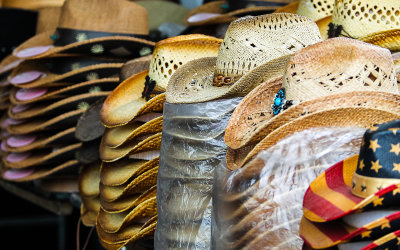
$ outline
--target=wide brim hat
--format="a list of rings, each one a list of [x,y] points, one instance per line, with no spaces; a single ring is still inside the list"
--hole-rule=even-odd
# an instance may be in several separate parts
[[[394,249],[398,248],[400,235],[400,230],[397,230],[382,237],[372,242],[368,241],[355,242],[351,243],[347,243],[341,244],[342,246],[339,245],[339,249],[344,249],[342,250],[349,249],[344,247],[351,247],[363,250],[382,249]]]
[[[13,124],[7,125],[6,129],[8,133],[17,135],[18,134],[24,134],[31,133],[39,131],[53,129],[62,128],[75,126],[77,121],[81,115],[86,111],[82,109],[78,109],[76,110],[70,111],[55,117],[40,117],[33,119],[28,120],[24,119],[15,120],[11,119]]]
[[[113,162],[118,160],[133,153],[143,152],[151,150],[159,150],[161,147],[161,136],[162,138],[161,132],[155,134],[147,135],[143,138],[138,138],[128,141],[121,146],[117,148],[112,148],[104,145],[104,136],[101,142],[100,149],[100,158],[105,162]]]
[[[100,177],[100,162],[96,162],[92,164],[84,165],[81,169],[79,176],[79,191],[81,195],[82,196],[88,198],[94,198],[98,197],[100,193],[99,189]],[[86,208],[90,210],[90,207],[86,203]]]
[[[231,22],[238,18],[242,16],[249,15],[259,15],[271,13],[275,11],[278,7],[283,5],[286,3],[283,1],[275,1],[275,5],[269,6],[251,6],[239,9],[226,12],[226,8],[229,2],[226,1],[213,1],[193,9],[186,15],[185,20],[185,24],[192,26],[199,26],[216,24],[227,23]]]
[[[276,129],[269,134],[258,143],[245,146],[239,149],[235,150],[228,148],[226,158],[228,168],[232,170],[238,169],[257,155],[261,151],[270,147],[280,140],[296,132],[315,127],[357,127],[368,128],[373,126],[373,125],[398,119],[400,113],[386,110],[376,109],[372,107],[346,107],[329,109],[302,116]]]
[[[98,212],[100,209],[99,198],[93,199],[82,197],[82,202],[80,211],[82,224],[83,224],[88,227],[93,227],[96,225],[96,221]],[[87,201],[89,200],[89,201],[93,200],[92,204],[93,203],[98,204],[97,208],[99,209],[97,210],[92,210],[87,208],[85,204],[90,202]]]
[[[125,184],[130,180],[155,167],[159,165],[159,157],[149,161],[139,160],[135,160],[127,158],[122,159],[118,161],[109,163],[103,162],[101,166],[101,183],[108,186],[119,186]]]
[[[351,193],[352,185],[352,178],[357,166],[358,154],[334,165],[322,174],[317,177],[311,184],[304,197],[303,208],[304,216],[309,220],[315,222],[322,222],[331,221],[343,217],[348,214],[370,209],[375,209],[384,206],[397,205],[396,199],[400,194],[400,184],[395,185],[391,185],[365,198],[361,198]]]
[[[21,59],[14,56],[12,55],[10,55],[6,57],[0,62],[0,78],[1,78],[9,73],[20,64],[20,63],[24,61],[24,59]]]
[[[70,143],[74,143],[77,141],[74,137],[74,133],[76,129],[75,127],[71,127],[61,131],[57,131],[49,133],[45,133],[48,135],[37,133],[39,134],[33,134],[17,135],[15,136],[11,135],[4,139],[5,143],[5,150],[8,152],[23,152],[41,148],[50,147],[48,146],[57,145]]]
[[[111,128],[107,128],[103,136],[105,145],[112,148],[116,148],[121,146],[127,141],[143,135],[158,133],[162,131],[163,118],[160,114],[156,114],[160,116],[149,121],[144,121],[145,123],[138,121],[134,121],[122,126]]]
[[[315,249],[329,248],[340,243],[350,241],[348,240],[357,241],[376,239],[392,232],[400,229],[400,212],[393,210],[377,210],[355,215],[359,218],[353,218],[353,225],[346,223],[346,220],[338,220],[330,222],[320,223],[311,222],[303,217],[300,223],[299,235],[306,243],[308,245]],[[370,218],[365,218],[369,216]]]
[[[275,59],[255,68],[243,76],[236,82],[232,85],[226,85],[219,87],[213,85],[213,77],[216,66],[217,57],[210,57],[194,60],[186,64],[175,72],[175,74],[171,77],[170,82],[167,87],[166,96],[166,101],[172,103],[188,103],[203,102],[221,98],[227,98],[231,97],[244,96],[257,86],[260,82],[264,82],[272,78],[283,75],[285,66],[291,56],[287,55]]]
[[[97,219],[99,224],[105,232],[110,233],[117,233],[124,228],[133,222],[147,217],[151,217],[157,214],[157,210],[156,197],[152,197],[151,199],[145,200],[140,203],[135,207],[130,210],[118,213],[110,213],[102,209],[100,209]]]
[[[53,87],[48,88],[44,87],[23,89],[16,88],[12,88],[10,92],[10,102],[14,105],[16,105],[21,108],[18,108],[16,112],[22,112],[18,110],[27,108],[31,105],[28,105],[34,103],[41,101],[53,100],[60,99],[66,96],[73,96],[81,93],[99,91],[112,91],[118,84],[120,78],[105,78],[101,79],[82,82],[83,83],[73,84],[64,83],[54,84],[58,87]],[[23,107],[20,105],[24,105]]]
[[[80,143],[76,143],[70,145],[62,146],[56,150],[52,150],[55,148],[40,149],[31,151],[27,151],[19,153],[9,153],[4,156],[2,160],[3,164],[8,168],[13,168],[18,169],[31,167],[40,165],[40,164],[44,165],[49,164],[52,162],[59,162],[67,159],[73,157],[75,152],[81,145]]]
[[[282,79],[279,78],[274,81],[260,85],[245,97],[233,113],[225,134],[225,141],[228,146],[233,149],[239,149],[248,145],[257,143],[273,131],[289,122],[306,115],[325,110],[337,108],[354,107],[361,107],[378,108],[383,110],[389,109],[394,112],[400,112],[397,108],[396,103],[400,102],[400,95],[383,92],[365,91],[351,92],[332,95],[314,99],[309,101],[302,102],[289,108],[280,114],[273,116],[271,106],[274,100],[276,94],[281,87]]]
[[[157,187],[156,185],[155,185],[140,194],[131,195],[127,197],[123,198],[110,202],[103,200],[100,201],[102,209],[107,212],[110,213],[118,213],[133,209],[135,207],[142,202],[151,198],[156,197]]]
[[[158,172],[158,166],[157,166],[141,174],[135,178],[130,182],[123,185],[117,186],[107,186],[101,183],[100,186],[100,198],[107,202],[112,202],[129,196],[130,195],[143,193],[156,184]]]
[[[1,174],[3,179],[16,182],[22,182],[36,180],[66,169],[70,169],[79,166],[79,162],[76,160],[70,160],[59,164],[50,165],[42,166],[42,165],[34,167],[29,168],[17,169],[7,169],[3,170]]]
[[[20,88],[30,88],[44,86],[51,86],[52,83],[61,81],[71,83],[75,82],[77,83],[109,77],[119,74],[120,70],[124,63],[119,62],[116,60],[105,60],[89,58],[66,58],[60,57],[54,60],[54,68],[58,67],[57,63],[62,63],[62,68],[53,71],[47,66],[45,62],[35,61],[27,61],[23,62],[15,69],[13,71],[8,78],[9,82]],[[57,62],[58,59],[61,62]]]
[[[105,232],[98,223],[96,227],[99,238],[100,243],[106,248],[111,250],[115,250],[120,249],[124,246],[128,244],[133,243],[139,239],[141,239],[153,236],[156,228],[157,220],[157,215],[148,220],[144,223],[138,224],[134,224],[126,228],[116,235]]]
[[[143,71],[127,79],[118,86],[109,96],[104,103],[101,112],[101,120],[106,127],[115,127],[124,125],[131,121],[135,118],[149,112],[161,112],[163,109],[163,105],[165,101],[165,96],[163,93],[152,98],[148,101],[144,98],[142,98],[142,93],[145,86],[146,78],[148,71]]]
[[[10,118],[15,119],[25,119],[37,117],[42,116],[50,116],[55,114],[59,114],[63,112],[67,112],[81,108],[87,108],[90,104],[103,97],[106,97],[112,92],[108,91],[103,91],[99,92],[82,94],[63,99],[59,101],[54,102],[50,104],[46,102],[33,105],[27,109],[16,113],[12,110],[17,106],[13,105],[9,106],[8,114]]]

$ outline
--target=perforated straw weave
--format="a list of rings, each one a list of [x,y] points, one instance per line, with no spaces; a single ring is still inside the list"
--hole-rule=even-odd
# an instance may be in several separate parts
[[[365,0],[336,0],[332,17],[332,23],[336,25],[342,25],[343,29],[342,34],[344,36],[349,36],[353,38],[358,38],[366,36],[372,33],[393,29],[397,29],[400,28],[400,1],[396,0],[381,0],[377,1]]]
[[[334,5],[335,0],[300,0],[297,12],[298,15],[305,16],[311,19],[312,20],[317,20],[323,18],[327,16],[332,15],[332,12]]]

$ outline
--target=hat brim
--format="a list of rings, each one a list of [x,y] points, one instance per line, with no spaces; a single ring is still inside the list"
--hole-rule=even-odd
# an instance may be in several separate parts
[[[145,79],[148,74],[148,70],[132,76],[121,83],[109,96],[104,103],[101,112],[101,120],[106,127],[113,127],[125,125],[136,117],[148,112],[161,112],[163,109],[163,104],[165,100],[165,94],[158,95],[148,101],[148,102],[141,96],[145,86]]]
[[[21,134],[25,134],[35,132],[52,128],[57,129],[55,128],[60,128],[71,127],[75,125],[80,115],[84,113],[84,110],[75,110],[68,112],[55,117],[46,119],[47,118],[37,118],[30,121],[15,125],[10,125],[6,127],[8,133],[16,135]]]
[[[98,197],[100,193],[99,189],[100,177],[100,165],[99,161],[94,163],[83,166],[81,171],[79,175],[79,191],[82,196],[90,198]],[[90,209],[87,205],[86,208]]]
[[[117,186],[122,185],[126,183],[130,180],[155,167],[159,165],[159,159],[158,157],[150,161],[136,160],[125,158],[120,160],[112,163],[103,162],[101,166],[101,172],[100,176],[102,184],[109,186]]]
[[[236,150],[228,148],[227,153],[227,165],[229,169],[234,170],[242,167],[247,162],[256,156],[261,151],[270,147],[280,140],[296,132],[315,127],[346,127],[351,126],[367,128],[372,127],[373,125],[398,119],[400,113],[396,109],[396,105],[391,105],[388,103],[389,106],[382,109],[378,102],[373,102],[372,104],[365,107],[362,104],[368,100],[363,101],[358,103],[354,103],[355,105],[340,107],[340,105],[332,107],[326,110],[318,111],[321,106],[315,107],[318,112],[308,114],[308,109],[305,114],[295,114],[297,117],[291,120],[286,120],[282,125],[274,130],[259,142],[249,144]],[[282,114],[291,114],[290,108]],[[291,107],[294,109],[299,105]],[[395,99],[397,95],[393,95]]]
[[[82,224],[88,227],[92,227],[96,225],[97,212],[87,209],[83,203],[82,202],[80,211]]]
[[[151,120],[145,123],[136,122],[134,121],[122,126],[111,128],[107,128],[103,136],[105,145],[111,148],[116,148],[122,146],[126,141],[131,140],[139,136],[144,135],[158,133],[162,131],[163,117],[161,116]]]
[[[359,211],[364,208],[378,206],[382,202],[379,200],[388,196],[400,196],[400,184],[389,186],[363,199],[352,194],[351,190],[352,186],[352,177],[357,168],[358,154],[334,165],[316,178],[311,184],[304,197],[303,208],[304,216],[309,220],[315,222],[322,222],[331,221],[342,217],[348,214]]]
[[[104,91],[98,92],[82,94],[63,99],[59,101],[54,102],[49,105],[45,102],[42,104],[39,103],[24,111],[16,113],[13,112],[14,105],[11,105],[8,110],[8,114],[10,118],[15,119],[22,119],[33,118],[39,116],[55,114],[63,112],[68,112],[79,108],[79,104],[83,102],[89,104],[93,103],[100,98],[107,97],[110,93],[110,91]]]
[[[135,178],[129,183],[123,185],[117,186],[107,186],[101,183],[100,184],[100,198],[107,202],[112,202],[122,198],[124,198],[130,195],[142,193],[146,191],[155,185],[156,185],[157,179],[158,170],[158,166],[157,166],[143,173]]]
[[[0,62],[0,78],[1,78],[12,71],[15,68],[22,62],[25,60],[20,58],[10,55],[6,57]]]
[[[60,144],[60,142],[64,144],[77,142],[76,141],[74,137],[74,133],[76,129],[75,127],[73,127],[60,131],[56,131],[56,132],[46,136],[39,136],[41,135],[36,136],[36,137],[33,142],[23,146],[17,147],[10,146],[7,142],[8,139],[12,137],[12,135],[9,137],[5,139],[6,143],[5,145],[5,149],[9,152],[24,152],[28,151],[42,148],[51,145],[55,145]]]
[[[120,199],[119,199],[115,201],[109,202],[102,200],[100,200],[100,203],[103,210],[108,212],[111,213],[118,213],[133,209],[136,206],[142,202],[151,198],[156,197],[157,186],[155,185],[150,188],[141,194],[133,195]]]
[[[282,82],[282,79],[272,80],[262,84],[255,89],[246,96],[234,111],[226,129],[225,140],[226,144],[232,149],[237,149],[257,143],[270,133],[282,126],[294,120],[313,113],[338,108],[359,107],[376,108],[384,110],[387,109],[394,113],[400,113],[400,110],[397,105],[400,105],[400,95],[385,92],[367,91],[358,91],[343,93],[321,97],[300,103],[280,112],[278,115],[272,116],[272,106],[276,92]]]
[[[398,230],[394,232],[386,235],[371,243],[362,248],[362,250],[369,250],[382,248],[383,249],[389,249],[398,247],[399,244],[400,230]]]
[[[143,140],[136,140],[128,141],[120,147],[116,148],[111,148],[105,145],[104,144],[104,136],[101,142],[100,149],[100,158],[105,162],[113,162],[118,160],[130,154],[152,150],[157,150],[161,148],[161,132],[149,136]]]
[[[3,179],[10,180],[8,181],[20,182],[31,181],[43,178],[52,174],[63,170],[67,168],[79,167],[79,162],[75,160],[70,160],[68,161],[63,163],[59,165],[54,166],[54,165],[51,166],[35,167],[32,169],[7,169],[1,173]],[[10,178],[9,174],[9,170],[10,171],[14,172],[13,175],[14,176],[16,171],[19,176],[19,178]]]
[[[361,38],[359,38],[359,40],[379,46],[385,48],[389,49],[391,51],[399,51],[400,49],[400,29],[393,29],[391,30],[390,30],[374,33]]]
[[[117,233],[128,225],[147,217],[152,217],[157,214],[157,210],[156,197],[152,197],[151,199],[145,200],[140,203],[135,207],[130,210],[118,213],[110,213],[101,209],[100,210],[97,219],[98,224],[100,225],[105,232],[110,233]]]
[[[20,88],[50,87],[56,82],[64,81],[65,82],[75,82],[79,83],[87,81],[100,79],[103,78],[109,78],[119,74],[120,70],[124,63],[104,62],[100,62],[97,64],[84,67],[77,69],[72,69],[72,70],[62,74],[58,74],[50,72],[47,67],[40,63],[36,61],[27,61],[20,64],[18,68],[14,69],[8,78],[10,83]],[[13,83],[13,78],[17,77],[17,76],[31,71],[40,72],[42,76],[32,81],[24,83]],[[96,79],[91,79],[93,74]]]
[[[79,140],[83,142],[90,142],[99,138],[104,134],[105,128],[101,122],[100,117],[100,111],[103,104],[105,98],[101,98],[96,101],[82,114],[77,122],[75,134],[75,137]]]
[[[300,223],[299,235],[306,243],[308,245],[315,249],[323,249],[331,247],[343,242],[351,240],[375,239],[392,232],[400,229],[400,212],[395,212],[395,213],[379,218],[358,228],[346,224],[344,221],[340,220],[322,223],[311,222],[303,217]]]
[[[68,53],[87,54],[91,53],[91,46],[99,44],[106,48],[110,47],[123,48],[129,51],[129,57],[141,57],[139,52],[143,47],[154,48],[155,43],[144,39],[125,36],[118,36],[102,37],[73,43],[60,47],[53,46],[53,41],[50,37],[57,31],[49,31],[34,36],[19,46],[13,51],[13,55],[19,58],[28,59],[36,59],[48,57],[60,53]],[[43,53],[38,54],[26,53],[29,50],[34,49],[38,47],[47,47]],[[108,52],[107,49],[100,55],[119,56],[121,55],[118,53]]]
[[[26,158],[20,161],[11,162],[7,160],[8,153],[2,160],[4,165],[8,168],[18,169],[31,167],[35,167],[42,164],[45,165],[46,162],[50,162],[52,160],[58,159],[58,161],[65,159],[72,156],[73,158],[74,153],[81,145],[81,143],[76,143],[74,144],[68,145],[57,150],[53,152],[48,149],[40,149],[32,152],[32,154]]]
[[[244,75],[236,82],[232,85],[226,85],[219,87],[213,85],[213,80],[212,78],[215,70],[217,57],[209,57],[193,60],[187,63],[180,68],[173,74],[167,87],[166,96],[167,103],[192,103],[209,101],[221,98],[244,96],[262,82],[266,82],[272,78],[284,75],[285,66],[291,55],[286,55],[267,62],[261,65]]]

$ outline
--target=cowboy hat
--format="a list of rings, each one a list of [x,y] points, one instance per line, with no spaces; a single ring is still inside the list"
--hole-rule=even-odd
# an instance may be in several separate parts
[[[276,10],[274,13],[280,13],[284,12],[288,13],[292,13],[307,17],[314,21],[318,20],[327,16],[333,15],[332,14],[333,7],[335,1],[333,0],[322,1],[306,0],[298,0],[300,1],[293,2]]]
[[[175,37],[163,40],[157,43],[150,64],[148,72],[144,71],[133,76],[121,83],[119,87],[115,89],[105,102],[102,111],[102,121],[106,127],[113,127],[126,124],[137,116],[141,109],[145,109],[147,105],[156,103],[149,98],[154,89],[159,93],[165,91],[167,85],[170,78],[176,70],[189,61],[195,59],[216,55],[222,40],[213,37],[202,35],[194,34]]]
[[[315,23],[307,18],[287,13],[277,13],[257,17],[247,16],[234,21],[229,27],[217,57],[211,57],[194,60],[181,68],[172,76],[168,85],[166,94],[167,102],[174,103],[189,103],[202,102],[220,98],[236,96],[244,96],[261,82],[282,74],[289,55],[305,47],[321,40],[318,28]]]
[[[336,164],[315,179],[311,184],[304,197],[303,209],[305,217],[309,220],[319,222],[330,221],[344,216],[350,213],[358,212],[362,209],[373,208],[379,206],[388,206],[397,204],[397,199],[393,197],[399,194],[398,190],[400,186],[398,173],[395,162],[397,154],[396,147],[398,138],[397,133],[398,121],[393,121],[370,129],[365,133],[359,155],[354,156]],[[321,186],[322,182],[327,182],[327,186]],[[333,186],[329,184],[331,181],[337,183]],[[321,203],[316,201],[320,201],[325,204],[322,210]]]
[[[151,52],[154,43],[147,40],[148,34],[148,28],[147,11],[139,5],[133,2],[114,0],[109,1],[97,0],[84,1],[74,0],[66,0],[63,6],[56,31],[52,31],[39,34],[28,40],[16,48],[13,53],[16,57],[23,58],[40,58],[49,56],[58,53],[82,53],[96,55],[126,56],[135,57]]]
[[[394,73],[393,61],[388,50],[358,41],[344,38],[334,38],[312,45],[296,53],[290,60],[282,77],[273,79],[262,84],[247,96],[237,108],[233,114],[226,130],[225,141],[230,148],[237,149],[247,146],[249,151],[258,142],[270,132],[289,121],[287,117],[297,118],[313,112],[344,106],[353,107],[361,106],[375,108],[379,107],[384,108],[380,102],[370,99],[370,94],[361,91],[376,91],[376,98],[383,94],[382,99],[398,99],[398,89]],[[350,92],[354,94],[344,94],[355,102],[344,100],[342,93]],[[328,64],[325,59],[337,54]],[[306,62],[305,58],[313,58],[312,62]],[[349,56],[357,50],[357,55]],[[282,88],[274,94],[281,84]],[[354,60],[358,57],[362,57],[362,60]],[[371,65],[380,65],[375,68]],[[321,70],[322,65],[327,65]],[[366,97],[362,98],[365,93]]]

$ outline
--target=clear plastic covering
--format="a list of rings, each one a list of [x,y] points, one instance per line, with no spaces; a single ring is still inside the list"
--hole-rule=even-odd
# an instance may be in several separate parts
[[[299,223],[303,214],[302,210],[303,196],[310,183],[320,174],[330,166],[350,156],[358,153],[361,144],[361,140],[365,129],[357,128],[315,128],[297,133],[282,140],[267,150],[260,152],[258,156],[242,168],[235,171],[228,170],[225,165],[219,165],[215,172],[215,179],[213,191],[213,234],[212,249],[301,249],[303,244],[302,240],[298,235]]]
[[[215,168],[224,164],[226,149],[224,141],[224,131],[234,109],[242,98],[233,98],[193,104],[176,104],[164,103],[162,141],[159,171],[157,185],[158,221],[155,236],[155,249],[211,249],[211,230],[212,192],[214,173]]]

